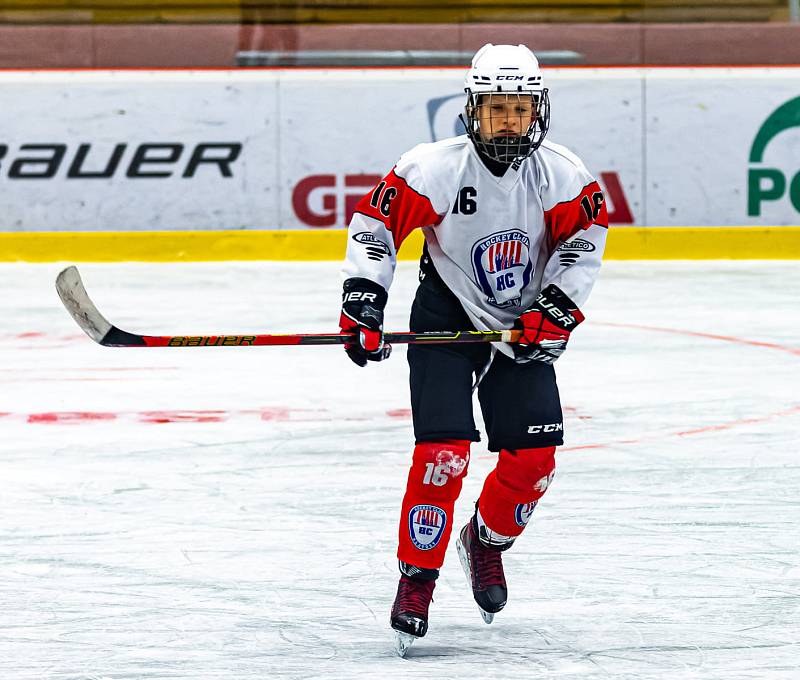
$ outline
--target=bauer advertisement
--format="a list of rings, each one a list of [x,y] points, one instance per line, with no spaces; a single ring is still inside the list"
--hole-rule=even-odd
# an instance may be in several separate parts
[[[355,203],[392,167],[399,155],[413,146],[462,133],[459,116],[464,104],[461,69],[356,70],[217,71],[203,72],[9,72],[1,75],[5,95],[0,114],[0,231],[333,228],[345,227]],[[790,225],[800,222],[800,69],[784,68],[703,69],[546,69],[552,104],[550,139],[577,152],[605,189],[612,225],[656,226]]]

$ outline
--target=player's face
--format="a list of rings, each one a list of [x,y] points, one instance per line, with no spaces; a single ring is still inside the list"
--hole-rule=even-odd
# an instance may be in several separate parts
[[[488,141],[494,138],[520,136],[526,133],[529,127],[536,117],[536,111],[531,96],[527,94],[490,94],[481,96],[478,105],[478,118],[480,133],[483,140]]]

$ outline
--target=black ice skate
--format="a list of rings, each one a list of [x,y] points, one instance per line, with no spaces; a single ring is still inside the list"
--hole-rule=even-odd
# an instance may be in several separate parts
[[[396,651],[403,658],[413,642],[426,634],[428,626],[428,611],[435,585],[435,580],[438,576],[438,570],[420,568],[400,562],[401,576],[395,600],[391,612],[391,626],[396,632]]]
[[[492,622],[495,613],[503,609],[507,600],[507,589],[502,562],[502,550],[506,547],[488,546],[478,539],[477,520],[475,515],[462,530],[456,544],[458,555],[483,619],[488,624]]]

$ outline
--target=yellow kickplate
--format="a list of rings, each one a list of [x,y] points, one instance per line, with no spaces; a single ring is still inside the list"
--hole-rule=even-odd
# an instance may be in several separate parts
[[[667,227],[649,228],[625,227],[611,228],[605,253],[605,260],[655,259],[673,260],[681,259],[800,259],[800,226],[782,226],[778,227]]]
[[[141,261],[151,262],[252,260],[303,261],[343,260],[346,247],[346,230],[331,230],[146,231],[134,232],[0,232],[0,261],[7,262],[96,262]],[[785,227],[663,227],[655,228],[617,227],[610,230],[605,260],[654,259],[800,259],[800,226]],[[417,230],[408,237],[400,249],[399,259],[414,260],[419,258],[423,242],[422,233]]]

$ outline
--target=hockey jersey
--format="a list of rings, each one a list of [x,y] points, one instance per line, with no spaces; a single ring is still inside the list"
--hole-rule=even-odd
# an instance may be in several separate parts
[[[397,249],[412,230],[422,228],[432,263],[446,286],[456,295],[477,330],[509,329],[518,316],[532,305],[539,291],[551,284],[558,285],[580,308],[587,300],[599,270],[606,239],[608,220],[602,190],[581,161],[565,147],[545,140],[532,156],[510,166],[501,178],[487,170],[467,135],[420,145],[403,155],[385,178],[358,203],[349,227],[344,276],[367,278],[389,289],[395,272]]]

